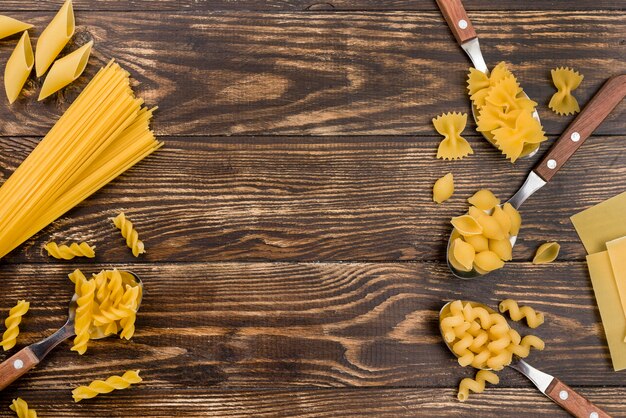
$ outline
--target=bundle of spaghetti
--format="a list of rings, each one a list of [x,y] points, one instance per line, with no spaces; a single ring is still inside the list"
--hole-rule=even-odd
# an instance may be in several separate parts
[[[112,60],[107,66],[100,70],[79,96],[26,159],[0,188],[0,200],[3,204],[0,208],[0,258],[6,254],[151,153],[163,145],[156,139],[149,126],[153,110],[143,107],[143,100],[136,98],[130,86],[130,75]]]

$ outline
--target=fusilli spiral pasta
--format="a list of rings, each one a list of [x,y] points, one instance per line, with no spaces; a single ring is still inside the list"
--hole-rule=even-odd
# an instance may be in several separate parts
[[[499,307],[500,312],[503,313],[508,312],[510,317],[515,321],[519,321],[525,317],[529,327],[534,329],[544,323],[544,316],[541,312],[536,312],[531,306],[522,306],[520,307],[516,301],[512,299],[507,299],[500,302]]]
[[[469,397],[470,391],[477,393],[482,393],[485,389],[485,383],[488,382],[495,385],[499,383],[499,377],[494,373],[490,371],[484,370],[479,370],[476,375],[475,379],[467,378],[462,379],[461,384],[460,382],[457,398],[462,402],[466,401]]]
[[[584,76],[570,68],[559,67],[551,71],[552,80],[557,91],[551,98],[549,104],[549,108],[559,115],[567,115],[577,113],[580,111],[579,105],[576,98],[570,93],[578,87],[583,80]]]
[[[137,384],[143,380],[139,375],[139,370],[130,370],[132,371],[127,371],[121,376],[112,376],[103,381],[104,380],[95,380],[87,386],[80,386],[72,391],[73,398],[75,402],[79,402],[84,399],[89,399],[95,397],[100,394],[104,394],[112,392],[114,390],[120,390],[128,388],[133,384]]]
[[[9,315],[5,320],[6,331],[3,333],[3,337],[0,343],[5,351],[9,350],[16,345],[17,337],[19,334],[19,325],[21,322],[23,316],[29,311],[30,303],[24,300],[20,300],[14,307],[10,309]]]
[[[49,242],[44,247],[47,251],[49,256],[59,259],[69,260],[75,257],[80,257],[95,258],[95,248],[84,242],[80,243],[81,244],[73,243],[70,245],[58,245],[54,242]]]
[[[85,353],[87,349],[87,345],[90,338],[90,329],[92,323],[96,284],[95,280],[80,280],[75,283],[76,293],[78,295],[75,322],[75,330],[76,336],[74,340],[74,344],[71,349],[72,351],[76,351],[81,355]]]
[[[126,243],[129,248],[131,248],[133,254],[136,258],[141,254],[145,253],[144,243],[138,238],[138,233],[134,227],[131,221],[127,219],[123,212],[113,219],[114,224],[121,232],[122,236],[126,239]]]
[[[12,403],[9,408],[17,414],[17,418],[37,418],[37,414],[34,409],[30,409],[26,401],[18,397],[17,399],[13,399]]]

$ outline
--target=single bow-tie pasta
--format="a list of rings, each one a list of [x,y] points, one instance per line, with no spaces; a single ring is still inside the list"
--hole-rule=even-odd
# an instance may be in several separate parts
[[[467,200],[470,204],[482,210],[486,210],[487,211],[492,209],[496,206],[500,204],[500,200],[488,189],[481,189],[469,198]]]
[[[452,173],[448,173],[436,181],[433,187],[433,200],[437,203],[441,203],[447,200],[453,195],[454,191],[454,182]]]
[[[75,33],[75,21],[72,3],[72,0],[66,0],[59,11],[41,34],[37,42],[35,54],[36,68],[37,77],[41,77],[47,70]]]
[[[18,20],[8,17],[9,16],[0,15],[0,39],[13,35],[20,32],[25,31],[33,27],[33,25],[24,23]]]
[[[533,259],[533,264],[546,264],[551,262],[555,260],[558,256],[560,249],[560,245],[556,242],[548,242],[541,245],[537,250],[535,255]]]
[[[482,226],[478,223],[476,219],[469,215],[462,215],[451,219],[451,223],[456,230],[463,236],[479,235],[483,233]]]
[[[518,210],[514,208],[511,204],[507,202],[503,206],[503,212],[508,215],[511,222],[511,226],[509,232],[513,236],[518,235],[521,225],[522,221],[521,216]]]
[[[485,104],[486,97],[491,87],[501,80],[512,74],[506,67],[505,62],[500,62],[494,68],[489,76],[476,68],[470,67],[468,76],[467,87],[471,99],[475,106],[479,109]]]
[[[11,104],[15,102],[23,88],[32,70],[34,63],[34,56],[28,32],[25,31],[22,36],[6,64],[4,75],[4,82],[6,94],[8,99]]]
[[[460,135],[465,128],[467,121],[467,114],[455,113],[443,114],[432,120],[434,126],[438,133],[444,136],[444,138],[439,145],[437,153],[437,158],[441,158],[447,160],[460,159],[470,154],[474,153],[469,143]]]
[[[452,254],[454,258],[458,263],[462,265],[465,271],[471,271],[473,265],[476,252],[473,246],[465,242],[460,238],[456,238],[453,242]]]
[[[18,398],[12,400],[12,404],[8,407],[16,414],[17,418],[37,418],[37,412],[33,409],[28,406],[27,402],[22,399],[18,397]]]
[[[502,268],[504,265],[504,261],[500,259],[498,255],[492,251],[487,250],[476,254],[474,262],[476,266],[483,271],[490,272]]]
[[[557,91],[551,98],[549,104],[549,108],[559,115],[567,115],[577,113],[580,111],[579,105],[576,98],[570,93],[578,87],[584,78],[585,77],[573,69],[561,67],[551,70],[552,80]]]
[[[93,41],[90,42],[62,58],[54,62],[48,73],[42,86],[38,100],[40,101],[58,91],[76,80],[84,71],[88,62],[93,44]]]
[[[533,113],[521,111],[515,122],[515,127],[504,126],[492,131],[494,139],[496,145],[511,162],[515,162],[520,156],[524,155],[525,146],[529,144],[539,144],[547,139],[541,125],[531,114]]]

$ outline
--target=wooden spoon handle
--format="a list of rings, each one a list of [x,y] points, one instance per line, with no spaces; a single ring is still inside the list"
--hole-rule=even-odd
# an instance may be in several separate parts
[[[600,124],[621,101],[626,95],[626,74],[610,77],[564,132],[534,169],[534,171],[546,181],[550,180]]]
[[[34,367],[39,363],[39,359],[33,352],[30,347],[25,347],[11,357],[0,364],[0,392],[16,380]]]
[[[556,403],[575,417],[584,418],[611,418],[610,415],[590,402],[590,401],[556,378],[555,377],[546,390],[545,394]]]
[[[460,45],[468,41],[477,37],[476,33],[461,1],[462,0],[436,0],[439,7],[443,15],[455,38]]]

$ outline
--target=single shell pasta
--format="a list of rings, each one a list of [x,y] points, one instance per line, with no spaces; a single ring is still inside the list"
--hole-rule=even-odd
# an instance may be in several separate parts
[[[533,259],[533,264],[546,264],[551,262],[555,260],[558,256],[560,249],[560,245],[556,242],[548,242],[541,245],[537,250],[535,255]]]
[[[6,331],[3,334],[0,344],[3,347],[4,351],[8,351],[16,345],[18,334],[19,336],[19,325],[22,321],[22,317],[27,313],[30,307],[30,303],[24,300],[20,300],[14,307],[9,310],[9,315],[5,320]]]
[[[48,255],[58,259],[70,260],[76,257],[80,257],[95,258],[95,248],[84,242],[80,243],[81,244],[73,243],[70,245],[59,245],[54,242],[49,242],[44,247],[48,253]]]
[[[496,206],[500,204],[500,200],[488,189],[481,189],[469,198],[467,200],[470,204],[484,211],[487,211],[492,209]]]
[[[516,301],[512,299],[506,299],[499,303],[499,311],[502,313],[508,312],[510,317],[515,321],[519,321],[524,318],[525,318],[529,327],[534,329],[544,323],[544,314],[537,312],[530,306],[522,306],[520,307]]]
[[[18,397],[18,398],[12,400],[12,403],[9,408],[16,414],[17,418],[37,418],[37,414],[35,410],[30,408],[29,407],[26,401]]]
[[[482,234],[483,230],[481,225],[472,217],[468,215],[463,215],[458,217],[452,218],[451,222],[455,229],[463,236],[469,236]]]
[[[129,388],[132,384],[136,384],[142,382],[142,379],[139,375],[139,370],[126,371],[122,376],[112,376],[104,380],[94,380],[87,386],[79,386],[72,391],[72,395],[75,402],[80,402],[81,400],[93,398],[101,394],[109,393],[115,390],[120,390]]]
[[[482,393],[485,389],[485,383],[488,382],[495,385],[499,384],[499,377],[494,373],[490,371],[484,370],[479,370],[474,379],[468,378],[463,378],[459,386],[457,398],[462,402],[466,401],[469,397],[470,391],[476,393]]]
[[[442,203],[447,200],[453,195],[454,191],[454,181],[452,173],[448,173],[436,181],[433,187],[433,198],[434,202],[438,203]]]

